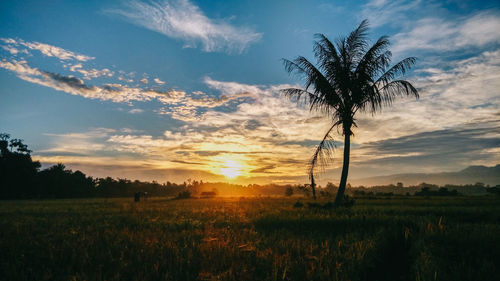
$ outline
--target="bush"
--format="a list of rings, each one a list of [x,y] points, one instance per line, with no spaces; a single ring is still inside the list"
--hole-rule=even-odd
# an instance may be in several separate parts
[[[186,190],[187,191],[183,191],[179,192],[177,197],[175,198],[180,199],[186,199],[191,198],[191,194],[190,192]]]
[[[349,196],[350,195],[344,195],[344,198],[341,205],[343,207],[351,208],[354,204],[355,203],[355,199],[354,198]]]

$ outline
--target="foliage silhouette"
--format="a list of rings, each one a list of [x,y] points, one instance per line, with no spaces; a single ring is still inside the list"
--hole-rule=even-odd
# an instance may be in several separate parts
[[[3,133],[0,136],[0,199],[21,199],[44,198],[68,198],[101,197],[132,197],[136,192],[140,192],[155,195],[168,195],[169,191],[172,195],[186,188],[185,184],[181,185],[169,183],[163,185],[153,182],[130,181],[126,179],[98,178],[94,178],[87,176],[81,171],[73,171],[68,169],[62,164],[57,164],[39,172],[41,166],[38,161],[33,161],[30,154],[31,152],[21,139],[10,139],[10,135]]]
[[[355,116],[357,112],[369,112],[373,114],[381,110],[383,106],[390,106],[396,97],[405,95],[418,97],[418,91],[411,83],[398,77],[405,74],[416,62],[416,58],[408,57],[389,67],[392,54],[388,49],[389,43],[388,37],[382,36],[374,44],[370,46],[367,39],[368,21],[364,20],[349,36],[338,38],[333,44],[324,34],[316,34],[318,40],[314,43],[314,52],[317,62],[317,66],[310,62],[305,57],[300,56],[293,60],[283,59],[285,69],[290,73],[296,73],[305,80],[304,88],[289,88],[281,90],[287,97],[308,103],[311,111],[315,110],[332,118],[332,124],[317,147],[310,162],[309,171],[314,198],[315,195],[314,169],[318,164],[324,168],[332,158],[332,152],[334,147],[333,140],[330,135],[333,129],[341,127],[341,131],[344,136],[344,150],[343,165],[340,184],[335,201],[336,206],[341,205],[344,195],[348,175],[350,152],[350,139],[353,134],[352,127],[357,126]]]
[[[36,179],[37,173],[41,165],[38,161],[33,161],[30,155],[31,151],[27,147],[21,139],[10,139],[10,135],[6,134],[0,134],[0,199],[13,198],[23,198],[37,193],[36,186]]]

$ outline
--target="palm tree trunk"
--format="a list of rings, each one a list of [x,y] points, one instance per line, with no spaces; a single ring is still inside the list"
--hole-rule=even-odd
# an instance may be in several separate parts
[[[311,176],[311,185],[312,189],[313,199],[316,200],[316,193],[315,189],[316,185],[314,180],[314,176],[313,174],[309,175]]]
[[[341,179],[337,194],[335,201],[335,206],[339,206],[341,205],[344,198],[345,189],[346,187],[349,167],[350,149],[350,130],[349,128],[345,134],[344,146],[343,165]]]

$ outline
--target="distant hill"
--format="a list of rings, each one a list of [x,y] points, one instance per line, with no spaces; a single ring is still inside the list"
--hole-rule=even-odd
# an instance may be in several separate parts
[[[418,184],[423,182],[440,185],[449,184],[473,184],[477,182],[481,182],[493,186],[500,184],[500,164],[492,167],[482,166],[470,166],[463,170],[456,172],[430,173],[416,173],[398,174],[365,178],[349,180],[350,183],[355,186],[362,185],[369,186],[378,185],[395,184],[398,182],[402,182],[405,186]]]

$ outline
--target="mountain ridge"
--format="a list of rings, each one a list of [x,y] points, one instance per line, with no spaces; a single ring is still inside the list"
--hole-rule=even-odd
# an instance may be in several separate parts
[[[359,185],[372,186],[377,185],[396,184],[397,182],[401,182],[405,185],[416,185],[423,182],[440,185],[451,184],[457,184],[461,185],[468,184],[473,184],[477,182],[480,182],[494,186],[500,184],[500,164],[491,167],[487,166],[479,165],[470,166],[462,170],[455,172],[425,173],[405,173],[354,179],[348,181],[353,185],[357,186]]]

